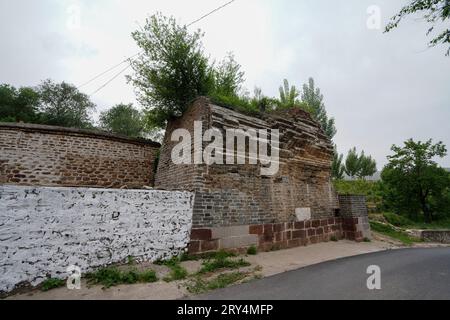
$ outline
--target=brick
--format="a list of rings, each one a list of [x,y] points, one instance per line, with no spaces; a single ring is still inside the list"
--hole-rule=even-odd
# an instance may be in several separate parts
[[[312,221],[312,226],[313,228],[317,228],[321,225],[321,221],[319,220],[316,220]]]
[[[295,229],[300,230],[305,229],[305,222],[295,222],[294,227],[295,225]]]
[[[308,237],[315,236],[316,234],[316,229],[308,229],[307,235]]]
[[[220,250],[219,249],[219,241],[217,240],[213,240],[209,241],[201,241],[200,249],[202,251],[200,252],[216,251]]]
[[[192,254],[195,254],[200,252],[200,241],[191,241],[188,247],[188,252]]]
[[[264,226],[262,225],[251,225],[249,228],[249,233],[251,234],[258,235],[262,235],[264,232]]]
[[[299,239],[306,238],[307,234],[306,230],[296,230],[298,231],[293,231],[292,234],[292,239]]]
[[[191,233],[191,240],[204,240],[208,241],[212,239],[212,233],[211,229],[193,229]]]

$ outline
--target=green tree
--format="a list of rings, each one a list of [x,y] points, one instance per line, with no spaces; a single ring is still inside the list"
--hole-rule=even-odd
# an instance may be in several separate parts
[[[356,147],[350,150],[349,150],[345,163],[345,172],[349,177],[353,179],[359,175],[361,168],[360,157],[357,152]]]
[[[0,87],[0,122],[19,122],[34,123],[38,121],[38,112],[39,94],[34,89],[27,87],[22,87],[18,89],[6,84],[2,84]]]
[[[446,54],[448,57],[450,54],[450,29],[444,26],[445,21],[450,18],[450,0],[412,0],[410,3],[402,8],[399,13],[392,17],[391,22],[386,27],[385,32],[389,32],[398,27],[399,24],[406,16],[417,13],[423,13],[423,18],[432,26],[427,30],[427,35],[431,34],[436,28],[443,27],[443,30],[439,31],[437,35],[429,42],[429,46],[433,47],[440,44],[444,45],[449,44]]]
[[[244,81],[244,77],[245,73],[241,70],[241,66],[236,62],[233,54],[229,53],[228,55],[219,65],[214,71],[214,78],[215,82],[214,87],[214,93],[220,96],[238,97],[242,89],[242,85]]]
[[[306,83],[303,87],[303,91],[301,101],[307,105],[307,110],[312,116],[316,120],[320,123],[323,130],[328,137],[332,140],[337,132],[335,125],[335,119],[328,117],[325,106],[323,102],[323,95],[318,87],[317,89],[313,78],[310,78],[307,85]]]
[[[279,91],[280,97],[279,104],[281,108],[291,108],[295,107],[298,103],[298,98],[300,95],[300,93],[295,86],[290,86],[288,79],[284,79],[283,85],[279,87]]]
[[[343,163],[343,154],[339,154],[337,148],[336,144],[334,147],[333,161],[332,166],[332,177],[337,180],[341,180],[344,179],[345,171],[345,167]]]
[[[413,218],[417,218],[418,214],[423,213],[426,222],[432,222],[435,214],[440,214],[450,209],[447,207],[441,207],[441,205],[447,203],[450,185],[450,174],[444,169],[439,167],[433,159],[437,157],[444,157],[448,154],[446,148],[442,142],[435,144],[430,140],[424,143],[420,141],[416,142],[411,139],[404,143],[404,147],[392,146],[393,155],[388,157],[389,162],[383,170],[382,175],[382,180],[386,190],[384,197],[387,207],[392,208],[399,214],[406,214]]]
[[[135,109],[132,104],[120,104],[115,106],[107,111],[101,113],[100,118],[100,127],[103,129],[113,133],[127,136],[132,137],[141,137],[143,133],[144,129],[143,117],[139,110]]]
[[[137,90],[138,99],[143,106],[147,108],[148,114],[146,118],[150,121],[149,125],[156,128],[163,128],[168,119],[182,115],[190,102],[198,96],[207,95],[214,91],[214,70],[209,64],[208,58],[204,55],[201,39],[204,35],[199,31],[189,33],[186,26],[179,26],[173,17],[168,18],[158,13],[147,19],[144,27],[132,33],[132,37],[144,52],[131,62],[135,75],[127,77]]]
[[[363,180],[367,177],[370,177],[374,175],[377,171],[377,164],[375,160],[370,156],[366,156],[364,152],[363,150],[359,160],[360,169],[358,173],[358,177]]]
[[[86,94],[81,93],[75,86],[64,82],[60,83],[55,83],[50,80],[45,80],[36,88],[40,98],[39,103],[39,109],[41,113],[41,117],[40,122],[44,124],[67,127],[80,128],[93,128],[92,121],[89,114],[95,109],[95,105]]]

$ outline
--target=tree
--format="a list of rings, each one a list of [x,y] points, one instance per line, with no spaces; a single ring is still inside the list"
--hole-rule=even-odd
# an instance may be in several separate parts
[[[44,124],[67,127],[80,128],[89,128],[93,127],[89,114],[95,109],[95,104],[91,102],[88,96],[82,93],[74,86],[65,82],[59,83],[55,83],[50,80],[46,80],[36,88],[40,98],[39,103],[39,109],[41,113],[41,117],[40,122]]]
[[[375,160],[370,156],[366,156],[364,152],[363,150],[359,160],[360,169],[358,173],[358,177],[363,180],[367,177],[370,177],[374,175],[377,171],[377,164]]]
[[[295,86],[290,86],[288,79],[284,79],[284,82],[282,87],[281,85],[279,89],[280,97],[280,103],[279,103],[281,108],[292,108],[296,106],[298,101],[297,99],[300,95],[300,93]]]
[[[158,13],[147,19],[145,25],[142,29],[132,33],[132,37],[144,52],[131,62],[135,75],[127,77],[137,90],[139,102],[146,108],[149,114],[146,118],[150,121],[149,125],[156,128],[163,128],[168,119],[182,115],[190,102],[198,96],[207,95],[214,91],[214,71],[203,51],[201,40],[203,34],[199,31],[190,34],[185,26],[178,25],[173,17],[165,17]]]
[[[448,211],[448,207],[440,207],[448,197],[448,191],[450,187],[450,174],[444,169],[439,167],[433,159],[436,157],[444,157],[448,154],[446,148],[442,142],[435,144],[430,140],[424,143],[420,141],[415,142],[412,138],[404,143],[404,147],[392,146],[393,155],[388,157],[389,162],[383,170],[382,175],[382,180],[386,188],[384,199],[388,207],[392,208],[398,213],[403,214],[407,214],[412,218],[416,217],[421,212],[424,216],[426,222],[432,222],[435,214],[442,213],[439,211]]]
[[[399,13],[394,16],[386,27],[385,32],[389,32],[398,27],[399,23],[408,15],[423,12],[424,16],[422,17],[432,26],[427,30],[427,35],[431,34],[439,26],[438,23],[444,24],[445,21],[450,18],[450,0],[412,0],[409,4],[403,7]],[[443,30],[432,39],[429,43],[429,47],[434,47],[440,44],[444,45],[446,44],[450,44],[450,29],[445,27],[442,24]],[[450,55],[450,45],[445,54],[448,56]]]
[[[27,87],[22,87],[18,89],[6,84],[0,85],[0,122],[20,122],[33,123],[38,121],[38,110],[39,94],[34,89]]]
[[[214,89],[216,95],[232,97],[238,97],[240,92],[242,89],[242,85],[244,81],[244,77],[245,73],[241,70],[241,66],[236,62],[232,53],[229,53],[228,55],[219,65],[214,71],[214,78],[215,82]]]
[[[345,165],[345,173],[352,179],[358,176],[360,172],[361,167],[360,164],[360,158],[355,147],[354,149],[349,150],[346,160]]]
[[[103,129],[113,133],[127,136],[132,137],[141,137],[143,133],[144,129],[144,125],[142,116],[139,110],[135,109],[132,104],[120,104],[115,106],[109,110],[101,113],[100,118],[100,127]]]
[[[333,161],[332,166],[332,177],[337,180],[341,180],[344,179],[345,169],[345,167],[343,163],[343,154],[339,154],[337,148],[336,144],[334,147]]]
[[[307,106],[307,110],[312,116],[316,120],[320,123],[323,130],[328,137],[332,140],[337,132],[335,125],[335,118],[328,118],[328,117],[323,100],[323,96],[319,88],[315,88],[315,83],[313,78],[310,78],[308,84],[303,85],[303,91],[301,99]]]

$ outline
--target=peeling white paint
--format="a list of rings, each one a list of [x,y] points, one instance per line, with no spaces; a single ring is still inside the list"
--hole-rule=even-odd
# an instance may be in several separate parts
[[[98,267],[126,261],[129,255],[140,261],[151,261],[180,254],[188,245],[192,226],[193,194],[188,192],[172,192],[148,190],[125,190],[70,188],[54,188],[7,186],[0,186],[0,291],[8,292],[24,281],[38,286],[47,276],[63,279],[67,277],[66,268],[71,265],[78,265],[84,274]]]

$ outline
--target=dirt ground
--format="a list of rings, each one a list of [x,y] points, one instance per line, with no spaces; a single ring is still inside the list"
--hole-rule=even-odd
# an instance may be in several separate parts
[[[397,243],[375,240],[369,243],[359,243],[348,241],[330,242],[310,246],[264,253],[243,257],[253,265],[244,269],[246,270],[258,270],[258,277],[266,277],[307,266],[335,259],[380,251],[398,248]],[[27,293],[11,296],[6,299],[13,300],[161,300],[180,299],[191,295],[185,288],[185,281],[167,283],[161,280],[155,283],[128,285],[122,285],[106,289],[100,286],[88,287],[86,282],[82,280],[82,290],[69,290],[65,287],[43,292],[39,290],[34,290]],[[202,261],[190,261],[181,263],[183,267],[191,274],[199,270],[201,266]],[[151,268],[157,272],[159,278],[161,279],[170,271],[165,267],[146,264],[138,266],[142,268]]]

